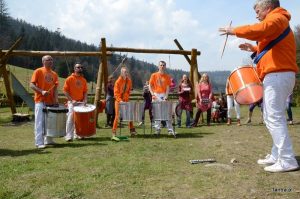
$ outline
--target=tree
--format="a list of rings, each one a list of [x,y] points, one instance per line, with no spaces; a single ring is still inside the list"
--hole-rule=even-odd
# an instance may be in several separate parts
[[[6,4],[4,0],[0,0],[0,29],[2,33],[2,31],[4,32],[8,29],[9,23],[9,18],[8,7],[7,9]]]

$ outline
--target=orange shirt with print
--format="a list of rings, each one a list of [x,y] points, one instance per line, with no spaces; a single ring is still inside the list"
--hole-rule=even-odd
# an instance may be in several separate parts
[[[254,48],[256,48],[258,54],[273,40],[283,33],[285,29],[289,26],[289,22],[291,18],[290,14],[284,8],[279,7],[271,11],[262,22],[253,25],[249,25],[237,27],[233,30],[237,37],[245,38],[254,41],[258,41],[258,46]],[[288,35],[265,54],[261,59],[257,65],[257,71],[261,80],[266,74],[274,72],[293,71],[297,73],[299,69],[296,63],[296,47],[294,35],[291,30]]]
[[[124,79],[120,76],[116,81],[114,85],[114,96],[116,100],[116,102],[121,102],[119,101],[128,102],[129,100],[130,92],[132,88],[132,83],[131,79],[128,78]],[[125,86],[126,84],[126,88]]]
[[[51,89],[49,95],[45,96],[44,96],[39,92],[35,92],[35,98],[34,96],[35,103],[43,102],[47,104],[51,104],[55,103],[54,89],[53,86],[57,87],[58,85],[58,78],[57,74],[53,70],[45,68],[46,67],[40,67],[34,71],[31,79],[31,83],[35,84],[37,87],[45,91],[47,91],[50,89]]]
[[[171,85],[171,79],[169,75],[167,74],[163,74],[159,72],[155,72],[157,73],[153,73],[150,78],[149,83],[153,92],[156,93],[161,94],[166,93],[167,89],[167,87]]]
[[[87,93],[88,89],[87,86],[87,82],[85,78],[84,77],[75,75],[75,73],[72,73],[65,81],[63,89],[63,91],[68,93],[72,99],[72,100],[79,101],[83,101],[85,93]]]

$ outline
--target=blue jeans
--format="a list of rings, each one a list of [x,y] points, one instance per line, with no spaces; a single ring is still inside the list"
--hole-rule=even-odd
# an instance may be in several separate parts
[[[186,113],[186,127],[187,127],[191,126],[190,121],[191,118],[190,111],[186,110],[185,109]],[[180,128],[181,125],[181,121],[182,109],[178,109],[178,113],[177,124]]]

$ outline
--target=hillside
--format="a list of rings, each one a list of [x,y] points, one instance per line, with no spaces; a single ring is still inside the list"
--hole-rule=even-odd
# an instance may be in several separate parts
[[[21,50],[38,50],[51,51],[55,50],[60,51],[99,51],[98,47],[91,45],[65,37],[60,31],[60,28],[53,32],[42,26],[35,26],[24,21],[9,17],[8,19],[9,25],[2,33],[0,37],[0,49],[8,49],[14,42],[19,35],[24,35],[24,39],[18,49]],[[63,58],[55,57],[55,70],[60,77],[67,77],[72,71],[72,67],[75,62],[79,61],[83,63],[87,70],[85,70],[85,76],[89,82],[96,82],[97,73],[99,64],[99,59],[92,57],[61,57]],[[129,57],[126,63],[133,77],[133,84],[135,89],[141,89],[144,82],[150,78],[151,73],[157,71],[157,67],[155,64],[135,59],[134,57]],[[8,64],[30,69],[35,69],[41,65],[40,57],[14,57],[9,59]],[[209,75],[213,83],[215,92],[224,92],[225,82],[230,71],[219,71],[217,72],[208,72]],[[113,72],[122,60],[124,55],[115,53],[108,59],[109,75]],[[189,72],[181,70],[168,69],[167,72],[175,79],[178,84],[183,74],[188,74]]]

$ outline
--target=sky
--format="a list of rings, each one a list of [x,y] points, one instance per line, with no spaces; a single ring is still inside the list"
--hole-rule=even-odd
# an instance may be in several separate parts
[[[199,71],[217,71],[230,70],[250,63],[249,55],[251,53],[239,50],[238,45],[247,41],[247,40],[229,36],[222,60],[221,55],[225,40],[225,37],[219,35],[218,28],[226,26],[232,21],[232,27],[236,26],[257,23],[256,15],[253,9],[255,0],[5,0],[10,16],[14,18],[22,19],[29,23],[36,25],[41,25],[52,31],[54,31],[60,28],[62,34],[70,38],[98,46],[102,38],[106,38],[107,46],[135,48],[160,49],[178,49],[173,40],[177,39],[185,50],[190,50],[194,48],[202,53],[197,59]],[[189,66],[183,55],[129,53],[128,56],[132,57],[152,63],[157,64],[159,60],[165,60],[169,68],[176,69],[189,70]],[[288,10],[292,16],[290,23],[292,30],[296,25],[300,25],[300,0],[281,0],[281,6]]]

